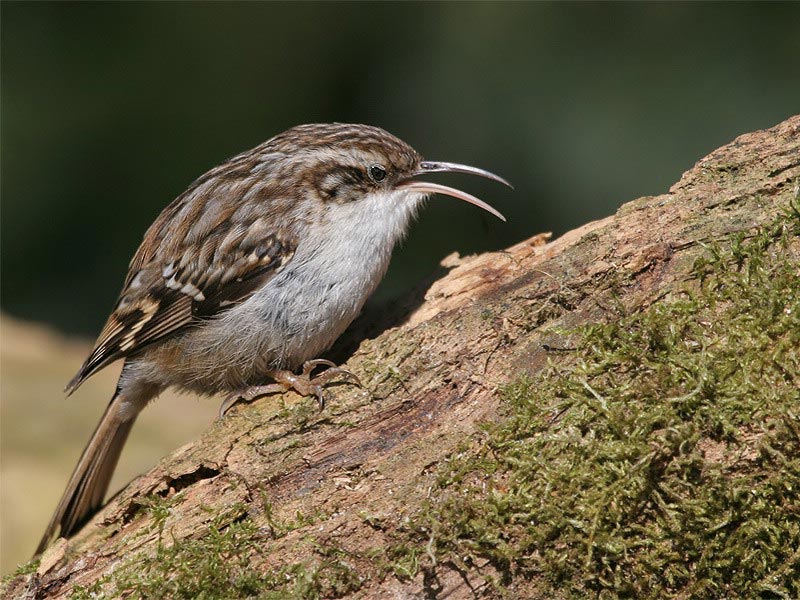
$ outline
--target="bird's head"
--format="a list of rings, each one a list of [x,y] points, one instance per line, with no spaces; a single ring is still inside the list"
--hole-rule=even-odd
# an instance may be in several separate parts
[[[487,178],[511,187],[506,180],[486,170],[457,163],[423,160],[422,156],[406,143],[382,129],[373,126],[346,124],[310,124],[293,127],[269,141],[270,150],[292,158],[283,165],[290,179],[299,179],[301,186],[323,203],[339,205],[355,204],[367,198],[384,198],[388,201],[417,203],[431,194],[447,195],[473,204],[504,220],[503,215],[485,202],[466,192],[439,184],[417,179],[430,173],[447,172],[465,173]]]

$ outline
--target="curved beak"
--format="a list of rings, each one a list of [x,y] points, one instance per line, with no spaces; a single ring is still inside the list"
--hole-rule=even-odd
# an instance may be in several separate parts
[[[500,219],[506,221],[505,217],[498,211],[478,198],[460,190],[439,184],[409,180],[398,183],[398,188],[422,193],[447,195],[467,202],[486,210]],[[499,182],[513,189],[513,187],[509,182],[495,174],[479,168],[455,163],[425,161],[420,163],[419,167],[413,176],[429,173],[442,172],[458,172],[476,175]]]

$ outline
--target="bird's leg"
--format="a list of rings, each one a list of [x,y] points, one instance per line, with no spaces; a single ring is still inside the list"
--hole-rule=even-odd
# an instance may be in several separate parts
[[[223,417],[229,409],[240,401],[249,402],[259,397],[274,393],[280,393],[292,390],[303,396],[316,395],[321,410],[324,406],[324,386],[339,377],[350,380],[356,385],[361,386],[361,382],[356,375],[346,369],[336,366],[333,362],[323,359],[315,359],[304,362],[302,372],[300,376],[288,370],[273,371],[266,374],[276,382],[274,383],[251,387],[232,393],[224,399],[220,407],[219,418]],[[311,374],[315,368],[322,365],[330,367],[312,379]]]

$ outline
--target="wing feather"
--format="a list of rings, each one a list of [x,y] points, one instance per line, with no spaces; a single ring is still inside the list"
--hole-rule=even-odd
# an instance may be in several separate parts
[[[237,157],[197,180],[186,192],[167,207],[149,229],[131,264],[119,299],[88,358],[66,389],[69,394],[93,374],[115,360],[132,355],[152,343],[230,308],[245,300],[285,266],[294,254],[298,238],[291,232],[278,229],[267,217],[269,207],[292,200],[278,195],[265,184],[251,179],[249,186],[242,185],[242,157]],[[256,197],[262,210],[241,210],[244,196],[248,196],[248,205]]]

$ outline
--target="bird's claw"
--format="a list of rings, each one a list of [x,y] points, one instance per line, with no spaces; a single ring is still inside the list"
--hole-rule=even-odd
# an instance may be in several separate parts
[[[358,377],[349,370],[337,366],[331,361],[324,359],[315,359],[304,362],[300,376],[290,371],[276,371],[268,374],[276,383],[259,386],[254,386],[231,394],[224,399],[220,407],[219,418],[223,417],[231,407],[241,401],[249,402],[257,398],[268,394],[285,392],[291,389],[303,396],[316,396],[321,411],[325,406],[324,386],[339,376],[348,379],[354,384],[361,387],[362,385]],[[327,366],[327,369],[312,379],[310,374],[319,366]]]

